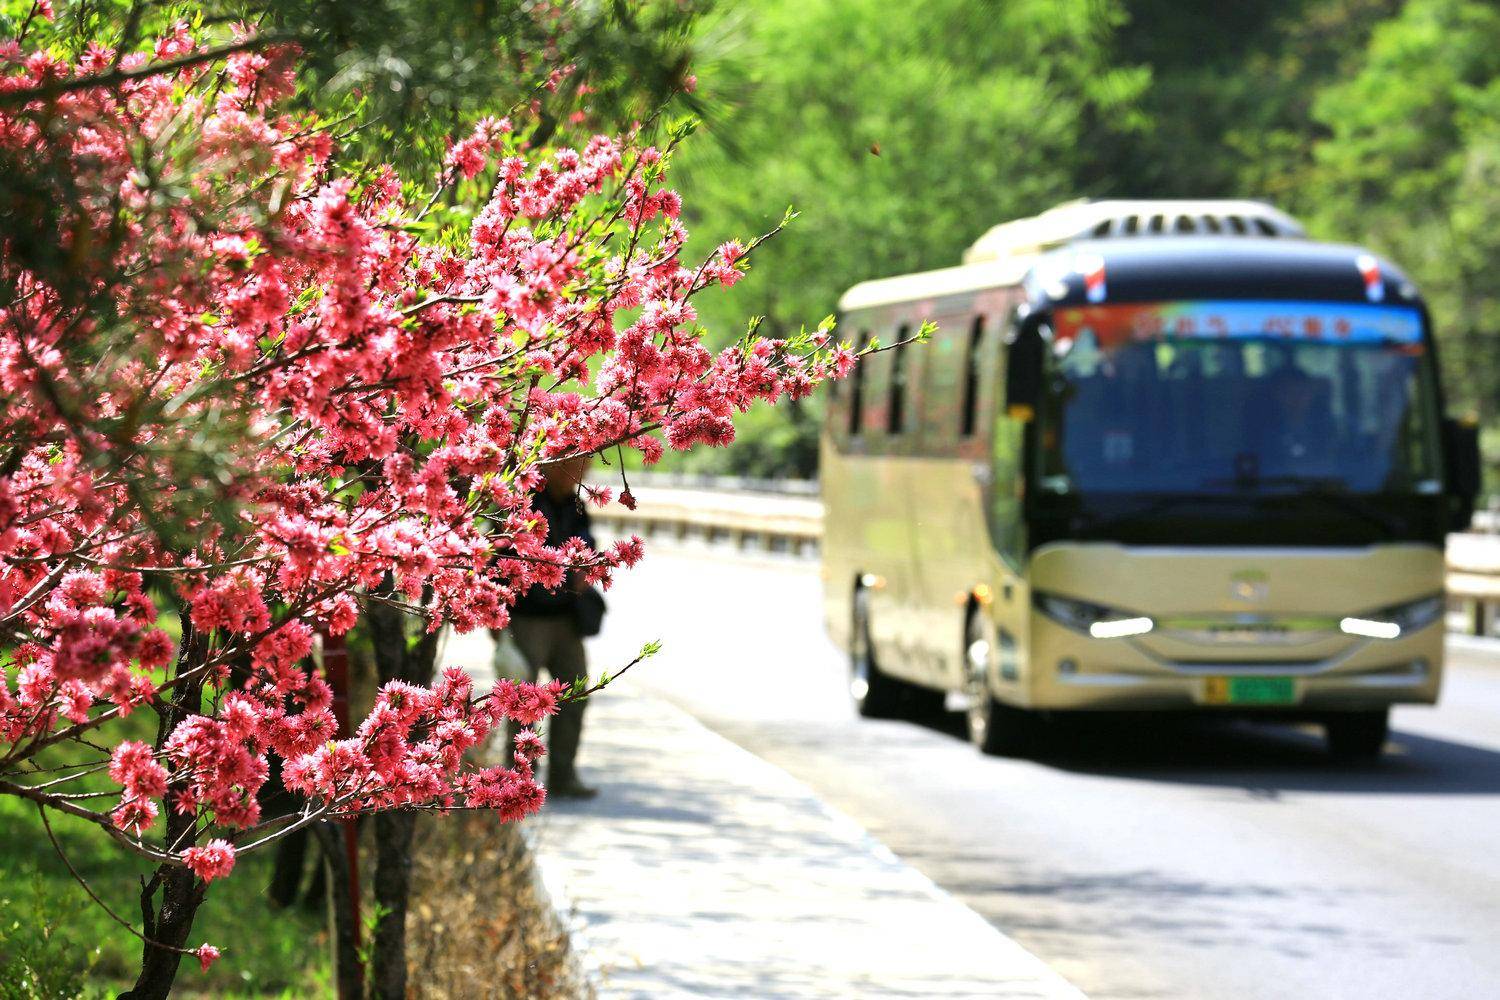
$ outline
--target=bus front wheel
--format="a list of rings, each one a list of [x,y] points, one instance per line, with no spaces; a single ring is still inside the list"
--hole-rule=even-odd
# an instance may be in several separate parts
[[[1030,750],[1034,742],[1037,720],[1031,712],[1000,703],[991,693],[988,682],[993,642],[981,616],[973,613],[968,622],[964,660],[967,727],[970,741],[985,754],[1001,756],[1021,756]]]
[[[851,633],[849,691],[857,713],[862,717],[894,719],[915,718],[940,708],[942,696],[940,692],[922,688],[886,674],[878,665],[871,634],[869,599],[867,592],[861,589],[856,592]]]
[[[1389,733],[1389,709],[1342,713],[1329,717],[1324,724],[1328,749],[1335,758],[1346,760],[1375,760],[1381,755]]]

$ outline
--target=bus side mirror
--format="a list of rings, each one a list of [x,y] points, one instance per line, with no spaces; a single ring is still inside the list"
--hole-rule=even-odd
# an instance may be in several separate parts
[[[1470,422],[1445,417],[1442,425],[1445,469],[1447,474],[1446,492],[1451,501],[1450,508],[1452,515],[1450,530],[1459,531],[1467,530],[1471,522],[1476,499],[1481,487],[1481,467],[1478,426]]]
[[[1031,313],[1019,319],[1006,343],[1005,398],[1006,417],[1029,422],[1035,415],[1041,399],[1044,355],[1046,347],[1041,331],[1041,316],[1037,313]]]

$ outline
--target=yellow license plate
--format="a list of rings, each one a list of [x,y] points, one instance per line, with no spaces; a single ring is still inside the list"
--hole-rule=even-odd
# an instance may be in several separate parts
[[[1283,705],[1296,703],[1296,692],[1294,679],[1289,677],[1208,677],[1205,686],[1205,701],[1210,704],[1223,705]]]

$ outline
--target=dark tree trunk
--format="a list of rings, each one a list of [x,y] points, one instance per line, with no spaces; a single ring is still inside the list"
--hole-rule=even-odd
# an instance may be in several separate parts
[[[350,874],[341,825],[337,822],[321,822],[309,827],[321,847],[322,863],[321,867],[328,911],[332,916],[332,934],[337,996],[342,1000],[355,1000],[362,995],[362,978],[356,941],[356,929],[350,889]]]
[[[163,864],[143,887],[141,897],[146,942],[143,947],[142,967],[133,989],[120,995],[120,1000],[164,1000],[170,993],[183,955],[174,948],[186,948],[196,912],[204,897],[203,888],[190,870]],[[158,887],[161,896],[159,905],[154,905]]]
[[[329,865],[322,863],[321,853],[313,869],[299,904],[305,912],[327,912],[329,884]],[[311,835],[316,836],[316,831]]]
[[[369,987],[372,1000],[405,1000],[407,993],[406,926],[412,862],[411,853],[416,814],[408,812],[388,812],[375,815],[376,862],[373,883],[374,898],[381,915],[374,932]],[[424,686],[433,679],[439,634],[424,632],[414,643],[407,640],[407,614],[397,608],[376,604],[369,608],[366,618],[372,634],[376,664],[381,684],[394,679]]]
[[[277,845],[272,874],[268,887],[268,895],[276,908],[287,908],[295,903],[304,877],[305,862],[310,833],[303,827],[284,837]]]
[[[410,853],[416,816],[413,812],[383,812],[374,815],[376,857],[373,884],[374,896],[382,914],[373,932],[370,994],[373,1000],[403,1000],[406,996],[406,921],[412,863]]]
[[[121,1000],[162,1000],[170,994],[185,949],[197,910],[204,899],[205,886],[187,868],[162,864],[148,881],[143,883],[140,897],[144,938],[141,969],[134,988],[121,995]],[[203,684],[199,677],[178,683],[160,716],[157,745],[161,745],[181,720],[200,711]],[[206,640],[185,621],[176,672],[180,675],[203,663],[208,652]],[[190,844],[196,818],[166,807],[165,845]],[[169,787],[169,796],[180,784],[174,780]]]
[[[313,833],[303,826],[282,837],[276,846],[272,872],[267,891],[272,904],[277,908],[287,908],[296,903],[304,880],[308,849],[313,841]],[[296,810],[294,798],[285,788],[282,778],[282,768],[280,758],[268,754],[268,777],[260,792],[259,798],[264,818],[284,816]],[[322,898],[319,886],[318,899]]]

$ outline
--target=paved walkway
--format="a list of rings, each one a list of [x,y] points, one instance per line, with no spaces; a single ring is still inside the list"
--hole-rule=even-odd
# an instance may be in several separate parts
[[[595,801],[550,803],[530,825],[543,878],[563,908],[601,998],[735,997],[756,1000],[891,998],[1080,998],[1081,994],[1009,938],[903,863],[846,817],[825,806],[804,784],[707,729],[681,710],[646,693],[625,678],[596,698],[590,708],[581,765],[585,778],[602,789]],[[451,641],[444,657],[487,679],[488,641],[471,636]]]

